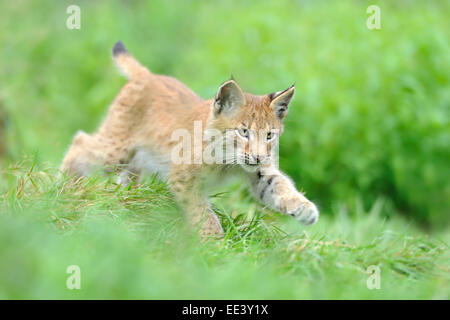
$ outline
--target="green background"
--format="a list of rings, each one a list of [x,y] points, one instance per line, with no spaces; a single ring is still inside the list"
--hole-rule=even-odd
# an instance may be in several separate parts
[[[449,2],[443,1],[280,1],[3,1],[0,6],[0,105],[4,112],[6,150],[0,186],[4,192],[0,228],[1,297],[104,297],[171,298],[175,297],[302,298],[448,298],[448,249],[450,198],[450,53]],[[218,86],[232,74],[244,90],[259,95],[283,89],[296,82],[296,90],[280,145],[280,165],[321,209],[322,218],[308,235],[300,234],[291,221],[277,215],[268,218],[259,214],[267,210],[253,204],[245,190],[234,184],[217,204],[231,242],[225,245],[200,244],[179,239],[182,220],[165,185],[154,181],[136,190],[117,191],[111,183],[96,179],[68,188],[53,176],[77,129],[92,133],[104,117],[107,107],[125,81],[114,65],[109,51],[120,38],[135,57],[153,72],[177,77],[206,99],[214,95]],[[74,253],[98,283],[76,293],[57,286],[67,275],[60,272],[71,258],[67,251]],[[379,293],[365,289],[363,269],[369,264],[388,265],[389,290]],[[73,3],[81,7],[81,30],[68,30],[66,8]],[[368,30],[366,8],[373,3],[381,8],[381,30]],[[288,247],[300,238],[320,241],[291,261]],[[338,239],[354,242],[355,249],[325,244]],[[253,233],[242,238],[251,228],[238,229],[250,218],[256,217]],[[95,260],[83,246],[100,248]],[[277,226],[288,232],[289,236],[277,234]],[[164,242],[172,243],[169,255],[164,249]],[[269,219],[280,220],[263,229]],[[209,283],[202,287],[198,282],[207,278]],[[138,232],[134,226],[149,223]],[[359,277],[351,272],[359,268]],[[178,254],[185,258],[177,263]]]

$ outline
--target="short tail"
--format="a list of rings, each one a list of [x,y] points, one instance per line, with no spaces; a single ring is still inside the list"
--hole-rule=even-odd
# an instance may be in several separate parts
[[[123,43],[119,40],[120,41],[116,42],[112,50],[113,59],[114,59],[118,67],[123,74],[129,79],[133,79],[142,76],[149,75],[150,71],[144,67],[128,52]]]

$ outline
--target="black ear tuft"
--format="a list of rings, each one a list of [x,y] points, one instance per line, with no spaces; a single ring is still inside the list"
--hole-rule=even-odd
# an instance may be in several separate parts
[[[275,92],[268,95],[270,99],[270,100],[274,100],[277,97],[285,93],[289,90],[295,87],[295,81],[291,86],[284,90]]]
[[[270,104],[275,113],[278,118],[282,119],[286,116],[288,109],[289,104],[293,97],[295,92],[295,83],[288,88],[282,91],[276,92],[268,95],[271,100],[271,104]]]
[[[113,56],[117,56],[121,54],[126,53],[128,52],[123,43],[120,39],[119,41],[117,41],[113,47],[112,52]]]

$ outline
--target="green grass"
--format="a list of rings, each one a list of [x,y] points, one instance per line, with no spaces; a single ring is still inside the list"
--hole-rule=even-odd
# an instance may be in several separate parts
[[[450,182],[450,52],[448,20],[450,9],[449,1],[376,1],[381,9],[381,30],[366,29],[366,9],[373,1],[309,1],[305,0],[249,1],[160,1],[0,1],[0,137],[6,145],[6,155],[0,162],[0,298],[398,298],[449,298]],[[226,228],[226,241],[200,242],[185,226],[183,217],[164,182],[149,178],[144,184],[127,189],[117,188],[112,178],[94,177],[76,182],[56,177],[56,172],[76,130],[93,131],[105,115],[107,107],[125,81],[111,62],[110,49],[119,38],[143,64],[155,72],[175,76],[206,98],[211,98],[221,83],[232,74],[244,89],[257,95],[283,89],[296,81],[296,92],[281,140],[280,165],[321,209],[321,220],[312,228],[304,228],[291,219],[269,211],[256,204],[238,182],[214,193],[212,201]],[[66,290],[66,268],[73,263],[82,267],[82,290]],[[81,30],[66,29],[66,7],[75,3],[81,7]],[[366,289],[367,269],[372,264],[381,267],[381,290]]]
[[[5,172],[17,181],[5,193],[1,200],[0,235],[0,298],[128,298],[271,299],[327,298],[332,299],[390,298],[449,299],[449,250],[446,239],[438,235],[429,237],[401,218],[383,218],[384,200],[378,199],[371,208],[364,208],[359,201],[350,207],[340,206],[333,215],[324,211],[319,224],[306,229],[290,218],[273,213],[254,204],[245,190],[236,184],[229,193],[221,193],[213,199],[226,231],[225,240],[202,242],[188,229],[165,184],[157,179],[149,179],[143,184],[121,189],[108,178],[96,177],[74,181],[56,177],[54,169],[22,164]],[[67,290],[66,284],[68,265],[78,265],[81,269],[81,290]],[[370,290],[366,287],[367,269],[372,264],[381,269],[381,290]],[[24,167],[33,168],[25,172]]]

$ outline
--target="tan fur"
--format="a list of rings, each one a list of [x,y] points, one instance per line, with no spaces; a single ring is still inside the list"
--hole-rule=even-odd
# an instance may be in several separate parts
[[[97,169],[113,170],[117,166],[126,166],[121,174],[121,183],[126,184],[144,171],[144,167],[158,167],[157,171],[161,173],[166,168],[170,186],[178,202],[193,226],[198,227],[201,236],[222,235],[223,231],[219,220],[211,209],[205,196],[209,187],[208,180],[221,179],[232,172],[239,171],[251,181],[255,196],[276,210],[292,215],[307,224],[313,223],[317,220],[318,212],[314,205],[296,190],[292,182],[277,169],[271,151],[277,144],[279,136],[273,141],[258,144],[262,147],[251,151],[248,142],[244,139],[235,138],[239,156],[261,159],[261,163],[253,166],[245,165],[240,166],[216,164],[175,164],[170,160],[172,151],[177,142],[170,139],[175,129],[186,129],[193,135],[193,121],[200,121],[203,129],[202,135],[206,130],[216,129],[223,133],[228,129],[246,128],[252,132],[260,131],[266,134],[271,130],[283,131],[282,121],[286,114],[288,104],[294,93],[294,87],[271,95],[258,96],[242,92],[234,80],[229,80],[221,86],[215,98],[205,101],[182,83],[174,78],[154,74],[139,64],[120,44],[114,58],[119,67],[131,80],[122,88],[110,107],[106,118],[98,130],[92,136],[82,132],[77,133],[69,150],[64,158],[61,170],[76,176],[85,176]],[[198,147],[203,152],[208,142],[203,141]],[[195,147],[191,145],[192,153]]]

